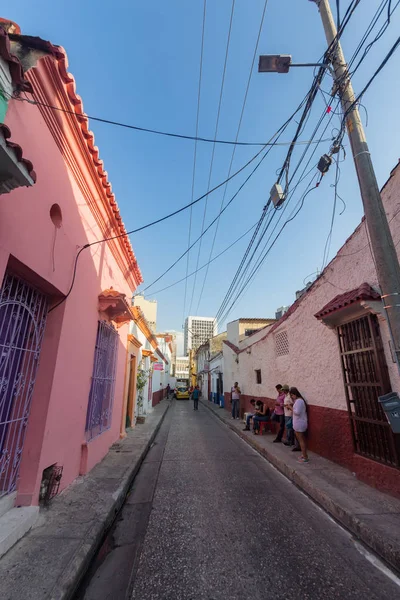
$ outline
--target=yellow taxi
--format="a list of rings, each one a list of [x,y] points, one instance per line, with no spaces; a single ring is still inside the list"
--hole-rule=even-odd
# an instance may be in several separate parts
[[[184,385],[178,384],[175,391],[175,395],[176,399],[189,399],[190,396],[188,387]]]

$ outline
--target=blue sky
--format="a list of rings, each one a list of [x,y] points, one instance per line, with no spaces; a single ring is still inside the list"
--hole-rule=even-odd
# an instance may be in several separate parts
[[[195,130],[203,0],[126,0],[72,3],[45,0],[12,2],[4,1],[2,15],[19,23],[23,33],[40,36],[64,47],[87,114],[142,126],[193,135]],[[128,231],[185,205],[191,197],[194,142],[170,139],[92,122],[92,127]],[[295,291],[303,287],[308,275],[320,269],[332,212],[334,171],[333,167],[317,190],[308,196],[300,213],[286,228],[250,288],[230,314],[228,320],[240,317],[272,317],[279,306],[293,303]],[[293,112],[311,85],[314,70],[307,68],[294,69],[287,75],[259,74],[255,66],[240,135],[242,141],[266,141]],[[279,53],[293,54],[293,62],[316,62],[327,47],[316,5],[306,0],[269,0],[258,54]],[[368,116],[367,136],[379,183],[383,185],[400,156],[399,77],[400,52],[396,53],[363,98]],[[218,137],[234,140],[265,0],[236,0]],[[213,138],[232,0],[208,0],[205,36],[199,135]],[[288,149],[277,146],[221,218],[214,255],[224,249],[257,221]],[[147,285],[160,275],[187,247],[189,216],[189,210],[170,220],[133,236],[131,240]],[[345,137],[347,158],[341,165],[339,192],[348,206],[342,216],[337,215],[332,236],[330,258],[359,224],[363,211],[349,145]],[[211,265],[198,314],[215,316],[248,243],[248,236]],[[183,317],[184,282],[154,297],[153,293],[186,275],[186,258],[149,291],[148,297],[158,299],[158,329],[181,329]],[[354,89],[360,91],[396,39],[400,26],[400,6],[387,32],[375,46],[353,78]],[[362,0],[342,38],[346,58],[350,58],[381,0]],[[198,143],[195,198],[206,191],[213,145]],[[216,146],[211,185],[216,185],[227,177],[232,148]],[[307,141],[324,109],[323,94],[319,94],[302,138]],[[223,190],[209,196],[206,225],[218,214]],[[192,240],[200,234],[205,201],[194,207]],[[235,171],[249,159],[257,148],[237,148],[234,164]],[[200,265],[207,262],[214,233],[213,227],[203,240]],[[191,314],[196,310],[205,271],[198,273]],[[247,175],[248,170],[228,184],[227,201]],[[189,273],[197,266],[197,246],[190,254]],[[319,146],[314,160],[330,149],[328,141]],[[340,120],[335,116],[325,136],[329,138]],[[294,122],[281,139],[290,140],[296,126]],[[187,313],[194,279],[189,279]],[[326,76],[322,87],[329,91],[332,81]],[[292,204],[296,203],[304,187],[299,187]],[[351,1],[341,1],[342,15]],[[294,152],[293,165],[303,148]],[[367,113],[361,108],[364,124]]]

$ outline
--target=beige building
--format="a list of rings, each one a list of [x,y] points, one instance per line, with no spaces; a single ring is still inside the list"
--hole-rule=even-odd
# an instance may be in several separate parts
[[[240,318],[227,324],[227,339],[232,343],[236,345],[241,341],[263,328],[272,324],[276,321],[275,319],[263,318]]]
[[[142,311],[146,320],[150,327],[153,334],[156,333],[157,313],[157,300],[148,300],[142,295],[135,295],[133,298],[133,305],[139,307]]]

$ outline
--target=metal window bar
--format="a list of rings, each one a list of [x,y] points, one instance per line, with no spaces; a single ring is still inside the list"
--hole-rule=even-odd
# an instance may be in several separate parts
[[[115,379],[117,352],[117,346],[119,337],[114,327],[110,324],[104,321],[99,321],[96,340],[93,372],[87,412],[86,427],[86,436],[88,441],[93,439],[111,427],[113,401],[114,399]]]
[[[341,356],[342,370],[353,441],[355,451],[364,456],[391,466],[400,467],[400,450],[399,437],[393,434],[377,397],[390,391],[390,383],[378,321],[375,315],[370,314],[361,318],[353,320],[338,327],[338,337]]]
[[[19,472],[37,370],[48,311],[48,300],[46,296],[23,280],[7,272],[0,291],[0,498],[14,492],[17,488]]]

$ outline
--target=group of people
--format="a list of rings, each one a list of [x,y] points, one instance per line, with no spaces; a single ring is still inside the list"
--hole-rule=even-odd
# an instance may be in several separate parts
[[[244,431],[250,431],[251,421],[253,427],[253,431],[256,436],[260,433],[260,422],[275,422],[279,427],[274,443],[279,443],[283,442],[285,446],[292,447],[292,451],[299,451],[302,453],[298,460],[300,463],[308,463],[309,459],[307,451],[307,437],[308,423],[307,406],[306,402],[297,388],[286,385],[277,384],[276,388],[278,395],[276,399],[274,408],[272,412],[266,403],[259,400],[250,400],[255,411],[247,415]],[[241,391],[236,381],[231,391],[232,413],[232,419],[239,419],[239,410]],[[286,439],[282,439],[286,430]]]

